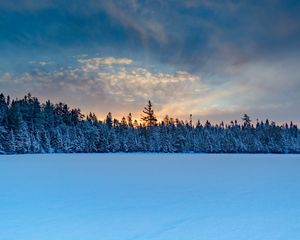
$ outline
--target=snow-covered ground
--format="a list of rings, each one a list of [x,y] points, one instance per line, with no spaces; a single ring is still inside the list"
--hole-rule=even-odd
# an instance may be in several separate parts
[[[245,155],[167,154],[55,154],[51,155],[34,155],[0,156],[0,240],[137,240],[141,239],[182,240],[235,240],[253,240],[300,239],[300,155]]]

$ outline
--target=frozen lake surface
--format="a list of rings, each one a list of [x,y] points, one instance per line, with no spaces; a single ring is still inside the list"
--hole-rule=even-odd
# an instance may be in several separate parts
[[[300,155],[259,155],[169,154],[55,154],[51,155],[34,155],[0,156],[0,240],[137,240],[141,239],[178,240],[246,240],[278,240],[300,239]]]

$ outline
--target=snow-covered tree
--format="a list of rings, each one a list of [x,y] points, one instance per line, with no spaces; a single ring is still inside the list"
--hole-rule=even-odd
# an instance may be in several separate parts
[[[262,122],[257,121],[254,127],[250,118],[246,113],[243,117],[241,126],[236,120],[228,124],[221,123],[214,125],[207,120],[203,126],[199,120],[194,126],[191,114],[188,122],[166,116],[162,122],[157,122],[151,102],[144,108],[142,118],[143,124],[140,123],[129,114],[120,120],[113,118],[110,112],[104,122],[99,121],[94,113],[90,113],[85,119],[79,108],[71,109],[65,103],[52,104],[49,100],[41,104],[38,99],[28,94],[21,100],[12,100],[0,93],[0,153],[18,153],[63,152],[143,152],[198,152],[217,153],[221,152],[230,153],[234,152],[287,153],[300,153],[300,136],[298,127],[293,123],[281,125],[268,121]]]

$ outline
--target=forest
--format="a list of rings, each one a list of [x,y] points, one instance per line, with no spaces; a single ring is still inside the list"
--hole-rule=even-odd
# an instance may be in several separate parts
[[[137,120],[133,118],[131,113],[121,119],[115,119],[110,112],[104,120],[99,120],[93,112],[85,116],[78,108],[70,109],[68,105],[63,103],[55,104],[48,100],[43,104],[35,97],[28,94],[22,99],[13,99],[0,93],[0,154],[50,153],[94,153],[117,152],[153,152],[176,153],[181,152],[190,153],[300,153],[300,138],[298,126],[290,122],[279,126],[269,120],[252,122],[251,118],[245,113],[240,124],[236,119],[227,124],[212,124],[208,121],[202,123],[198,120],[194,123],[191,115],[188,121],[172,118],[167,115],[161,122],[157,120],[150,100],[142,112],[141,118]]]

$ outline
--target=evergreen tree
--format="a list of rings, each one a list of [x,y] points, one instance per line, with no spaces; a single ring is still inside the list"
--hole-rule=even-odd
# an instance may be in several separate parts
[[[6,140],[7,134],[3,126],[0,126],[0,154],[2,154],[6,153],[4,143]]]
[[[144,122],[145,126],[149,127],[156,126],[157,120],[156,116],[155,118],[154,110],[152,108],[152,104],[150,100],[149,99],[148,104],[144,109],[143,111],[144,115],[143,114],[141,120]]]
[[[128,126],[129,128],[133,128],[133,122],[132,115],[130,112],[127,117]]]
[[[42,105],[38,99],[28,94],[22,99],[11,100],[0,93],[0,154],[26,153],[63,152],[134,152],[138,151],[145,152],[197,152],[218,153],[223,152],[227,153],[238,152],[252,153],[256,152],[267,153],[300,153],[300,140],[299,129],[294,123],[279,125],[268,120],[261,122],[257,120],[255,126],[251,123],[250,117],[246,114],[242,117],[243,122],[240,126],[236,120],[227,125],[222,122],[215,125],[208,121],[203,125],[198,121],[194,127],[191,114],[189,121],[175,120],[167,115],[161,123],[157,121],[150,100],[143,111],[142,119],[143,125],[134,120],[131,114],[119,120],[113,118],[109,112],[104,122],[99,121],[94,113],[88,114],[86,118],[78,108],[71,109],[64,103],[53,104],[48,100]]]
[[[106,122],[105,120],[106,126],[110,129],[111,129],[113,125],[113,120],[111,112],[109,112],[106,118]]]

